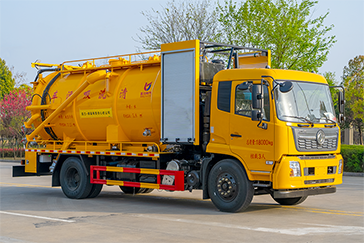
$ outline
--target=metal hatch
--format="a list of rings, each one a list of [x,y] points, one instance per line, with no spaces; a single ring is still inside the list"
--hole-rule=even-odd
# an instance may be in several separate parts
[[[199,138],[199,104],[198,88],[199,86],[199,55],[198,50],[199,44],[198,40],[166,44],[162,45],[162,54],[161,64],[162,68],[161,83],[161,141],[165,143],[192,143],[198,146]]]

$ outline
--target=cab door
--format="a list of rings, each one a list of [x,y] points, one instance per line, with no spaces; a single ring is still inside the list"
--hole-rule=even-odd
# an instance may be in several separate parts
[[[230,146],[231,152],[235,154],[243,160],[251,173],[254,177],[254,180],[270,180],[271,173],[274,161],[274,130],[272,102],[270,95],[269,89],[267,85],[263,85],[263,115],[263,123],[267,124],[266,129],[258,127],[259,122],[251,120],[252,100],[251,88],[244,90],[240,90],[236,87],[245,81],[233,81],[232,84],[231,107],[232,105],[230,116]],[[253,83],[260,84],[260,80],[255,80]],[[247,81],[254,81],[252,80],[244,80]]]

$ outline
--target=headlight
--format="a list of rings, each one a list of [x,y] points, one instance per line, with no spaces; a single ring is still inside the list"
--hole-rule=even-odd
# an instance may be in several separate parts
[[[299,177],[301,176],[301,172],[300,163],[296,161],[290,161],[290,177]]]
[[[338,172],[338,174],[341,174],[342,173],[343,161],[341,158],[339,161]]]

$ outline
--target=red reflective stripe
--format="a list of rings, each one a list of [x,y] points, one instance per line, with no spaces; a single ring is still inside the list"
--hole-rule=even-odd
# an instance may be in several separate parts
[[[81,153],[81,151],[76,151],[76,153]]]
[[[123,172],[128,173],[126,172],[131,173],[140,173],[140,168],[131,168],[123,167]]]
[[[90,151],[86,151],[86,154],[90,154],[91,152]]]
[[[143,153],[139,153],[136,155],[140,156],[143,156]]]
[[[125,155],[131,156],[132,154],[133,153],[128,153]]]
[[[124,181],[124,186],[135,187],[140,187],[140,183],[138,182],[132,182]]]
[[[106,166],[97,166],[91,165],[90,168],[91,170],[106,171],[107,170]]]
[[[180,191],[184,191],[184,171],[176,171],[175,176],[176,174],[175,179],[175,188],[174,190]]]
[[[94,165],[90,166],[90,182],[94,184],[106,184],[107,182],[106,180],[100,179],[100,172],[98,171],[106,171],[106,167],[104,166],[92,166]],[[94,173],[92,172],[96,171],[96,178],[94,178]]]
[[[154,185],[159,185],[159,188],[164,190],[177,191],[184,191],[184,171],[175,171],[163,170],[159,170],[160,175],[157,175],[157,184]],[[107,167],[105,166],[96,166],[92,165],[91,167],[90,165],[90,179],[91,183],[96,184],[106,184],[107,180],[100,179],[100,171],[107,171]],[[161,184],[161,175],[171,175],[175,176],[174,185],[165,185]],[[123,172],[126,173],[138,173],[142,172],[140,168],[131,168],[123,167]],[[124,186],[133,187],[140,187],[140,183],[138,182],[133,182],[123,181],[124,185]],[[94,172],[94,171],[96,171],[96,176]]]
[[[100,154],[102,153],[99,152],[94,152],[99,155]]]
[[[106,155],[110,155],[111,153],[110,152],[106,152]]]
[[[100,179],[94,179],[92,177],[90,182],[93,184],[105,184],[108,182],[106,180]]]

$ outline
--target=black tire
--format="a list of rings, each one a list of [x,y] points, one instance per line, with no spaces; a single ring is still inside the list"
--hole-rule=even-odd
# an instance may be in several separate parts
[[[252,182],[248,180],[246,173],[240,162],[232,159],[224,159],[213,166],[210,172],[208,179],[208,192],[211,199],[213,203],[220,211],[227,212],[233,212],[242,211],[246,209],[250,204],[252,200],[254,194],[254,190]]]
[[[92,188],[92,184],[90,182],[90,178],[87,174],[85,168],[82,164],[82,162],[80,159],[73,157],[68,157],[64,162],[61,168],[60,175],[60,182],[63,193],[69,198],[76,199],[82,199],[88,197]]]
[[[89,195],[88,194],[87,198],[93,198],[97,197],[100,193],[102,189],[103,185],[104,184],[94,184],[93,183],[92,188]]]
[[[273,200],[274,200],[278,203],[282,205],[297,205],[303,202],[307,199],[307,196],[292,198],[274,198],[272,195]]]
[[[138,194],[143,192],[145,188],[130,187],[120,186],[119,186],[122,191],[126,194]]]
[[[141,188],[131,187],[119,186],[122,191],[126,194],[141,194],[150,193],[155,189]]]
[[[143,192],[144,194],[153,192],[154,190],[155,189],[151,189],[145,188],[145,191]]]

